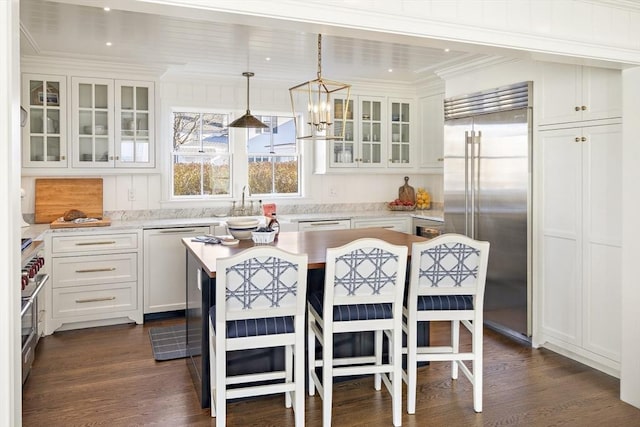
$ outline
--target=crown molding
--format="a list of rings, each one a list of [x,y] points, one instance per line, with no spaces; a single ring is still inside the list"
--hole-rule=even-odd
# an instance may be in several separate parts
[[[104,76],[113,77],[114,74],[125,74],[132,77],[139,76],[146,79],[158,79],[167,68],[158,64],[154,65],[144,65],[100,60],[96,58],[88,57],[83,59],[79,58],[23,55],[21,58],[21,71],[39,72],[43,69],[59,73],[68,74],[77,70],[95,76]]]
[[[478,70],[503,64],[521,61],[521,58],[510,58],[499,56],[482,56],[474,59],[470,59],[463,64],[459,64],[451,67],[442,68],[435,71],[436,75],[444,80],[452,78]]]

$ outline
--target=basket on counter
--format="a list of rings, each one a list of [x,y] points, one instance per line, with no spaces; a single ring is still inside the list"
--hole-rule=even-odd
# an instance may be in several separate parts
[[[269,244],[273,242],[275,238],[276,233],[275,229],[274,231],[263,232],[257,231],[252,231],[252,240],[257,244]]]
[[[412,211],[416,209],[416,205],[404,206],[406,205],[395,205],[387,204],[387,208],[392,211]]]

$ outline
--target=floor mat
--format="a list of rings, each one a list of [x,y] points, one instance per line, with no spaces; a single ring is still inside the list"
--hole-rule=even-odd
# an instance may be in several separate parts
[[[149,329],[149,335],[155,360],[162,361],[187,357],[186,346],[186,324],[166,327],[153,327]]]

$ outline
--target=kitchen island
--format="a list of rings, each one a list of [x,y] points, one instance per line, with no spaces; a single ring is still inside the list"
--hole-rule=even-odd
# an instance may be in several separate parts
[[[186,247],[187,277],[186,283],[187,303],[186,315],[187,321],[187,363],[203,408],[210,407],[209,382],[210,374],[209,370],[208,321],[209,308],[215,304],[213,287],[215,284],[217,259],[233,255],[255,245],[251,240],[241,240],[237,246],[209,245],[186,238],[182,242]],[[308,293],[321,289],[324,284],[324,270],[327,248],[340,246],[360,238],[378,238],[393,244],[407,246],[410,254],[413,243],[427,240],[422,237],[381,228],[365,228],[333,231],[282,232],[273,244],[279,248],[294,253],[306,253],[308,257]],[[265,366],[282,363],[282,355],[272,351],[256,350],[228,357],[228,372],[245,372],[249,365],[258,370]],[[335,354],[360,354],[369,351],[372,347],[372,341],[360,335],[346,338],[344,342],[336,343]],[[421,343],[429,338],[426,329],[421,337]]]

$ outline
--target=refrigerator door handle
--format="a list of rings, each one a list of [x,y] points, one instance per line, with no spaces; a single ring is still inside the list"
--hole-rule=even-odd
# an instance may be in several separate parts
[[[482,136],[482,132],[478,131],[473,138],[471,152],[472,173],[471,180],[471,190],[472,194],[471,199],[471,214],[470,218],[471,226],[471,231],[470,238],[478,239],[477,233],[479,217],[479,194],[478,194],[480,174],[480,166],[479,161]]]
[[[470,190],[470,151],[474,133],[472,130],[470,136],[469,131],[465,131],[465,155],[464,159],[465,163],[464,194],[465,201],[464,220],[464,228],[465,226],[464,234],[468,236],[470,235],[469,219],[470,217]]]

